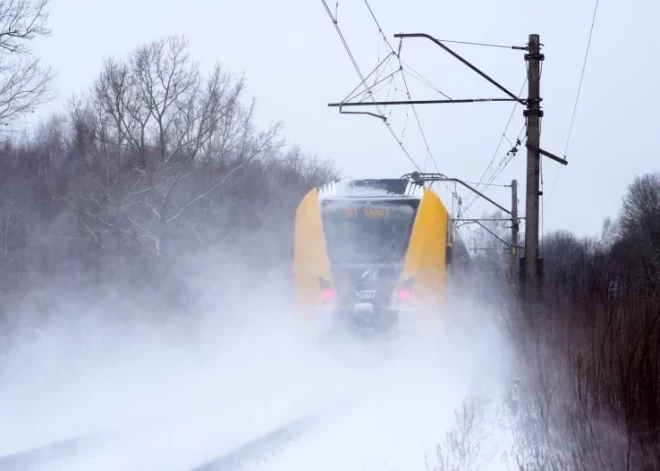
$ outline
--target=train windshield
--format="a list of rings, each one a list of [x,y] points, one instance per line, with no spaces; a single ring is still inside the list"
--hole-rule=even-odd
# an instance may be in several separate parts
[[[323,225],[328,255],[332,264],[389,264],[402,262],[407,249],[419,201],[415,200],[393,201],[324,201],[322,208]]]

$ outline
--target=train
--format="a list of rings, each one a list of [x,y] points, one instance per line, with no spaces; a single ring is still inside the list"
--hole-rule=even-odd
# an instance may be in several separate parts
[[[437,328],[446,305],[448,283],[452,265],[464,259],[467,253],[444,203],[436,193],[421,182],[408,178],[385,178],[381,179],[339,179],[311,189],[304,196],[296,209],[293,243],[293,293],[297,315],[309,324],[326,331],[365,329],[378,333]]]

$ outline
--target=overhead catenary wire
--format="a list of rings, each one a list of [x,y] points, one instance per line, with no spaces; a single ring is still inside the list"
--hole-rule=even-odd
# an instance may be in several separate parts
[[[489,163],[481,176],[478,181],[476,187],[478,190],[484,178],[488,172],[488,169],[492,169],[493,163],[500,149],[512,120],[518,105],[518,102],[515,102],[503,132],[498,143]],[[524,88],[527,83],[527,77],[526,77],[520,89],[518,96],[520,98],[524,90]],[[475,196],[472,201],[468,201],[468,208],[476,201],[477,197]]]
[[[574,106],[568,134],[564,152],[564,157],[567,153],[572,133],[573,127],[581,91],[586,67],[588,60],[591,42],[599,5],[599,0],[596,0],[593,12],[590,30],[587,43],[583,65],[580,77]],[[554,179],[549,193],[544,203],[544,207],[547,207],[551,198],[557,180],[562,167],[560,167],[557,172]]]
[[[363,83],[366,83],[365,78],[350,49],[336,19],[332,14],[326,0],[321,0],[344,46],[355,69]],[[396,135],[390,125],[384,119],[383,122],[406,156],[418,171],[422,171],[420,168],[403,144],[403,143]],[[383,114],[378,105],[375,105],[378,112],[382,117]],[[375,99],[370,91],[369,94],[370,98],[375,102]]]
[[[400,63],[407,69],[409,69],[410,75],[417,80],[426,85],[444,97],[451,100],[452,98],[443,92],[437,87],[419,73],[399,57]]]
[[[404,68],[404,63],[401,58],[401,41],[398,50],[396,52],[384,33],[368,1],[364,1],[377,27],[379,32],[383,37],[384,41],[398,60],[406,95],[409,101],[412,101],[410,90],[406,78],[406,74]],[[411,103],[410,108],[412,108],[413,113],[425,146],[426,154],[424,165],[424,170],[426,170],[426,156],[430,158],[437,172],[440,173],[436,160],[431,150],[415,106]],[[410,69],[414,74],[411,73],[410,75],[426,84],[448,99],[452,99],[449,96],[440,90],[411,67],[406,64],[406,68]],[[452,192],[452,197],[458,200],[459,196],[456,192]],[[451,193],[451,190],[445,181],[443,183]],[[406,123],[408,116],[406,113]],[[414,77],[415,73],[418,77]]]
[[[426,150],[427,154],[430,158],[437,172],[440,173],[440,171],[435,159],[432,153],[431,153],[427,139],[422,127],[421,122],[417,113],[416,109],[414,105],[410,105],[421,134]],[[402,74],[403,81],[405,85],[406,91],[407,96],[409,100],[412,100],[407,82],[404,74]]]
[[[485,186],[490,186],[495,179],[499,176],[516,155],[518,145],[521,144],[520,138],[521,140],[522,135],[526,128],[526,122],[522,126],[520,131],[517,136],[516,140],[516,144],[500,161],[497,168],[495,173],[488,179],[486,183],[481,184]]]
[[[403,73],[403,64],[400,55],[400,49],[396,51],[383,31],[377,18],[368,0],[364,0],[366,6],[378,29],[379,33],[383,38],[386,44],[389,48],[392,54],[396,56],[399,62],[400,69]],[[440,171],[434,156],[431,151],[418,114],[415,106],[412,104],[410,105],[422,137],[425,147],[427,155],[431,160],[437,172],[440,173]],[[401,74],[408,100],[412,100],[409,87],[406,78],[406,73]],[[441,91],[440,93],[444,95]]]
[[[521,139],[526,127],[526,121],[522,126],[516,138],[516,145],[504,155],[491,175],[486,182],[479,181],[482,188],[480,191],[485,192],[485,187],[498,186],[491,182],[495,181],[513,159],[518,151],[518,147],[521,143]],[[475,197],[467,206],[469,208],[479,199]],[[510,187],[510,185],[501,185],[506,186]]]
[[[344,101],[346,101],[355,99],[361,96],[360,101],[361,103],[369,93],[369,92],[373,93],[378,91],[387,86],[391,86],[392,81],[385,83],[387,80],[393,78],[397,74],[402,72],[398,69],[391,72],[391,73],[375,82],[366,90],[360,92],[356,92],[351,96]],[[380,85],[382,86],[376,89]]]
[[[379,33],[383,38],[386,44],[390,49],[391,53],[397,57],[401,70],[404,68],[400,58],[400,51],[397,52],[392,46],[386,35],[385,35],[375,14],[370,5],[368,0],[364,0],[366,6],[378,29]],[[417,113],[415,106],[411,105],[412,109],[425,145],[427,153],[430,157],[438,173],[439,169],[431,152]],[[409,88],[404,74],[402,72],[402,77],[407,96],[409,100],[412,100]]]
[[[390,95],[392,92],[392,85],[394,85],[394,90],[392,96],[395,100],[399,91],[396,79],[393,78],[392,80],[389,80],[388,92],[386,98],[388,100],[390,99]],[[403,141],[403,135],[405,131],[405,127],[407,126],[408,115],[408,111],[406,108],[406,116],[404,124],[402,131],[400,140]],[[394,73],[395,71],[392,66],[391,61],[388,61],[387,64],[391,72]],[[392,112],[394,111],[394,107],[390,107],[390,112],[387,120],[391,120]],[[396,72],[401,72],[401,69],[396,69]],[[379,44],[381,35],[379,33]]]
[[[500,187],[505,188],[509,188],[511,187],[510,183],[509,185],[503,184],[485,183],[481,183],[482,186]],[[465,183],[472,185],[476,185],[479,183],[475,182],[466,181]]]
[[[369,4],[368,0],[364,0],[367,7],[376,25],[381,36],[384,38],[385,42],[392,52],[398,57],[400,54],[394,50],[386,36],[383,31],[370,5]]]
[[[476,46],[485,47],[499,48],[515,50],[523,50],[526,48],[523,46],[510,46],[497,44],[476,42],[470,42],[466,41],[454,40],[438,39],[438,41],[443,42],[459,44]]]
[[[413,102],[406,77],[406,72],[404,69],[404,64],[401,60],[401,43],[397,53],[385,34],[368,0],[364,0],[368,10],[372,18],[375,23],[379,33],[383,38],[385,43],[392,53],[396,56],[399,61],[399,69],[402,71],[401,76],[407,97],[409,102],[407,108],[412,107],[414,115],[425,145],[427,157],[430,157],[436,170],[440,173],[436,160],[431,150],[418,114],[414,105],[418,103],[429,103],[435,101],[423,101]],[[383,102],[377,102],[374,97],[372,88],[370,87],[365,94],[370,98],[372,102],[369,106],[375,106],[379,114],[378,116],[383,118],[384,123],[397,142],[405,153],[408,158],[419,171],[419,166],[405,148],[403,144],[403,132],[400,140],[397,138],[392,128],[380,109],[380,105],[389,106],[389,105],[398,104],[387,101]],[[470,64],[440,44],[439,41],[427,35],[413,35],[415,34],[405,35],[401,34],[394,37],[423,36],[433,40],[482,76],[512,97],[516,103],[525,103],[509,91],[508,91]],[[336,20],[333,16],[327,5],[326,0],[322,0],[328,14],[333,22],[343,44],[358,74],[362,80],[363,85],[366,81],[360,69],[352,54],[350,49]],[[499,45],[461,41],[444,40],[442,41],[467,44],[481,46],[504,47],[514,49],[524,50],[526,47],[505,46]],[[413,72],[409,72],[412,77],[426,84],[432,86],[438,93],[445,94],[427,81],[419,78],[420,74],[414,75],[415,70],[408,66]],[[340,103],[336,104],[331,104],[328,106],[339,106],[340,112],[344,112],[341,108],[343,106],[360,106],[360,103]],[[442,102],[448,101],[453,102],[467,102],[468,100],[450,100],[442,100]],[[495,155],[486,171],[491,168],[494,161]],[[381,51],[379,45],[378,54],[379,61],[381,56]],[[480,184],[487,173],[484,173],[480,179]],[[507,137],[505,132],[502,140]],[[362,113],[365,114],[371,114],[377,116],[373,113]],[[392,82],[396,82],[392,76]],[[469,100],[472,101],[480,101],[478,100]],[[373,81],[379,80],[377,78]],[[380,75],[378,72],[377,77]]]
[[[381,61],[379,60],[378,64],[361,82],[344,98],[343,102],[349,101],[354,98],[360,94],[364,94],[368,92],[377,84],[376,80],[378,80],[379,75],[378,71],[383,64],[392,56],[389,54]],[[366,80],[375,74],[374,83],[371,87],[366,87]],[[358,90],[363,86],[365,86],[365,90],[358,94]]]

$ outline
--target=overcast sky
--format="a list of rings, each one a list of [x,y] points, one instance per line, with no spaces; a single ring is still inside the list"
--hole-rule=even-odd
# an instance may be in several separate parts
[[[88,87],[107,57],[123,57],[139,44],[170,34],[186,34],[192,54],[207,71],[218,60],[234,73],[246,73],[249,95],[258,99],[258,120],[262,125],[281,120],[289,142],[300,144],[304,150],[334,159],[346,176],[400,176],[415,169],[381,120],[368,116],[341,115],[326,103],[341,101],[360,81],[321,0],[112,0],[53,0],[50,8],[52,37],[38,41],[38,53],[58,71],[58,100],[35,113],[36,120],[60,109],[71,95]],[[660,41],[654,30],[660,11],[658,0],[601,0],[575,122],[564,168],[549,159],[543,161],[544,198],[548,195],[559,170],[552,196],[544,211],[544,230],[569,229],[580,235],[598,235],[604,218],[615,215],[627,186],[636,174],[658,170],[658,95],[655,91],[660,75],[656,52]],[[477,0],[457,2],[422,0],[369,0],[381,27],[395,48],[400,44],[391,35],[400,32],[424,32],[442,39],[524,46],[530,33],[539,33],[545,56],[541,86],[544,112],[541,143],[544,149],[563,156],[593,14],[594,0],[525,1],[521,0]],[[514,105],[510,103],[427,105],[416,107],[432,155],[440,172],[471,182],[494,174],[511,146],[506,138],[498,152],[494,154]],[[401,59],[451,98],[503,97],[502,93],[432,43],[423,39],[406,39],[403,44]],[[338,23],[363,73],[368,74],[384,56],[387,49],[363,0],[339,0]],[[524,51],[447,44],[516,94],[525,80]],[[391,114],[391,126],[421,169],[436,172],[411,110],[401,106]],[[515,177],[520,183],[520,207],[524,213],[525,152],[522,148],[493,182],[508,185]],[[439,93],[407,74],[412,99],[440,99]],[[523,126],[522,109],[517,107],[506,136],[514,142]],[[488,187],[487,194],[509,207],[509,188]],[[486,202],[476,201],[467,214],[476,215],[490,209]],[[441,195],[452,202],[445,187],[440,187]],[[337,0],[327,0],[334,15]],[[469,194],[459,188],[459,194],[466,200]],[[397,74],[397,86],[403,89],[403,82]],[[387,88],[376,97],[386,98]]]

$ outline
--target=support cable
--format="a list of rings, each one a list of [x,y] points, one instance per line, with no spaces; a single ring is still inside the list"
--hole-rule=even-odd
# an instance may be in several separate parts
[[[506,125],[494,152],[490,162],[487,166],[480,178],[476,187],[479,188],[489,168],[493,169],[492,168],[493,163],[500,149],[512,120],[516,110],[519,103],[515,102],[508,120]],[[522,85],[518,95],[519,99],[521,97],[525,87],[527,83],[527,76]],[[472,205],[472,202],[468,203]]]
[[[566,154],[572,133],[573,126],[579,101],[584,75],[588,59],[591,41],[596,18],[599,4],[599,0],[596,0],[592,18],[591,26],[587,44],[583,66],[581,73],[575,102],[567,139],[565,146],[564,156]],[[554,179],[548,196],[545,202],[545,206],[548,205],[561,169],[560,166]]]
[[[398,51],[394,49],[384,33],[370,5],[368,0],[364,0],[368,10],[385,42],[390,49],[391,53],[395,55],[399,62],[400,70],[402,70],[402,77],[406,93],[408,100],[412,101],[409,87],[407,82],[405,73],[403,73],[403,64],[400,55],[400,47]],[[431,160],[437,172],[440,172],[438,165],[431,151],[417,112],[414,104],[410,104],[412,110],[423,140],[427,153]]]
[[[339,26],[336,18],[332,14],[326,0],[321,0],[344,46],[355,69],[363,83],[366,82],[365,78],[354,57]],[[403,144],[396,135],[390,125],[386,120],[382,120],[392,136],[399,145],[406,156],[417,170],[421,170],[417,164]],[[375,105],[379,115],[383,116],[379,106]],[[370,91],[369,94],[370,98],[375,102],[375,99]]]

